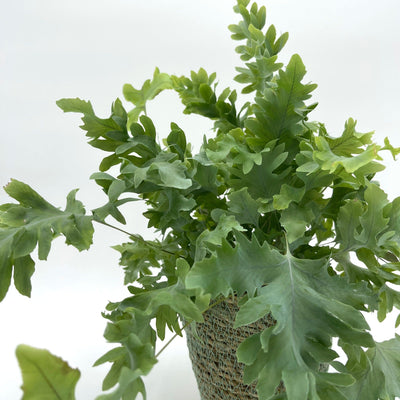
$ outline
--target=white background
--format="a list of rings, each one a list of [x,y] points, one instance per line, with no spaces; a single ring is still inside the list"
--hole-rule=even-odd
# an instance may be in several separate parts
[[[208,72],[217,72],[221,88],[230,85],[239,61],[226,26],[239,20],[232,10],[234,0],[141,0],[7,0],[0,3],[0,185],[4,186],[11,177],[27,182],[53,204],[64,207],[66,193],[80,187],[78,197],[90,210],[104,204],[106,198],[88,178],[98,167],[102,154],[86,144],[78,115],[63,114],[54,104],[61,97],[89,98],[99,116],[108,117],[112,101],[122,96],[122,84],[131,82],[136,88],[152,75],[155,65],[165,72],[181,75],[203,66]],[[308,71],[306,80],[320,84],[313,97],[320,104],[312,117],[325,123],[332,136],[340,133],[348,116],[357,119],[360,131],[376,130],[376,141],[383,144],[384,137],[389,136],[393,145],[400,146],[399,125],[400,3],[396,0],[339,0],[331,1],[309,0],[264,0],[257,3],[267,5],[268,23],[274,23],[279,34],[289,30],[290,38],[280,60],[287,61],[294,52],[301,54]],[[118,301],[126,295],[118,263],[118,254],[109,247],[127,239],[115,232],[96,226],[95,244],[90,252],[79,253],[57,239],[48,260],[37,264],[31,299],[23,298],[13,288],[0,306],[0,400],[21,399],[21,379],[14,353],[18,343],[47,348],[81,370],[82,376],[77,388],[77,400],[92,399],[101,392],[101,381],[109,367],[91,368],[91,364],[109,348],[101,336],[106,323],[100,315],[108,301]],[[163,352],[158,364],[146,380],[149,400],[199,400],[183,338]],[[149,107],[149,115],[155,120],[160,137],[168,135],[169,121],[176,121],[185,131],[197,148],[204,133],[209,134],[210,123],[200,117],[181,117],[182,107],[174,93],[164,93]],[[382,186],[393,200],[399,193],[399,165],[388,158],[386,171],[381,174]],[[129,228],[150,238],[139,207],[134,203],[133,209],[128,208]],[[393,318],[382,324],[372,324],[377,340],[394,336]],[[2,191],[0,201],[9,201]]]

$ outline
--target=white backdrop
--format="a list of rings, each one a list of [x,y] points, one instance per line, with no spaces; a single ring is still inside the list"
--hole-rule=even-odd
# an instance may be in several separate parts
[[[4,186],[11,177],[27,182],[54,205],[65,206],[65,196],[71,189],[80,188],[78,197],[90,210],[104,203],[106,198],[88,178],[97,168],[102,155],[86,144],[84,133],[78,127],[80,120],[77,115],[63,114],[54,104],[61,97],[79,97],[91,100],[98,115],[107,117],[112,101],[121,96],[122,85],[127,82],[137,86],[152,75],[155,65],[165,72],[181,75],[203,66],[209,72],[217,72],[221,88],[230,85],[239,61],[226,26],[239,20],[232,10],[234,0],[145,0],[15,0],[0,2],[0,185]],[[400,3],[396,0],[337,0],[333,1],[307,0],[259,0],[258,5],[267,5],[268,23],[274,23],[280,33],[289,31],[291,37],[280,59],[286,62],[294,52],[299,53],[309,71],[305,79],[319,84],[313,99],[321,103],[311,117],[326,123],[331,135],[341,134],[345,120],[350,116],[358,120],[359,131],[376,130],[376,142],[383,143],[384,136],[389,136],[394,145],[400,146],[399,123]],[[66,248],[61,239],[56,240],[48,262],[39,262],[34,276],[32,299],[23,298],[12,288],[0,307],[0,400],[21,399],[21,379],[14,353],[18,343],[47,348],[81,370],[82,376],[77,388],[77,400],[93,399],[100,392],[101,381],[108,367],[91,368],[91,364],[109,348],[102,338],[105,322],[100,314],[107,302],[122,299],[126,292],[122,285],[122,273],[117,265],[118,255],[110,246],[127,239],[118,233],[100,227],[95,233],[95,244],[90,252],[78,253],[74,248]],[[147,380],[148,400],[199,400],[184,342],[181,338],[168,348]],[[168,135],[169,121],[176,121],[184,130],[197,148],[204,133],[209,133],[210,124],[199,117],[181,117],[182,107],[174,94],[165,92],[149,107],[149,114],[155,121],[161,137]],[[392,199],[400,194],[399,165],[388,158],[386,171],[381,174],[382,185]],[[129,229],[151,238],[137,205],[129,214]],[[383,324],[372,323],[374,335],[380,340],[394,335],[394,319],[390,318]],[[0,202],[9,201],[2,191]]]

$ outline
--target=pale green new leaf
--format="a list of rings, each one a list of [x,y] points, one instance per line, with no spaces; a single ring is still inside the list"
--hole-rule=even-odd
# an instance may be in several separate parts
[[[364,150],[364,146],[372,144],[372,136],[374,132],[362,133],[356,132],[356,121],[351,118],[346,121],[344,130],[342,135],[336,138],[331,137],[327,135],[323,135],[328,143],[330,148],[333,153],[339,156],[349,157],[355,154],[361,154]]]
[[[319,163],[321,169],[328,171],[330,173],[337,171],[338,167],[343,167],[346,172],[352,174],[361,168],[366,166],[378,158],[379,145],[371,144],[364,151],[357,155],[353,155],[346,153],[346,155],[338,155],[334,153],[326,139],[321,136],[315,138],[317,149],[314,153],[314,160]]]
[[[74,98],[65,98],[57,101],[56,104],[65,112],[76,112],[85,114],[94,115],[94,111],[90,101],[86,101],[78,98],[72,99]]]
[[[380,149],[383,150],[388,150],[392,154],[393,160],[396,160],[396,157],[399,153],[400,155],[400,147],[395,148],[390,142],[387,136],[384,140],[384,142],[385,146]]]
[[[282,64],[276,63],[277,55],[281,50],[287,41],[288,37],[287,33],[282,34],[279,38],[276,38],[276,29],[272,24],[265,34],[261,31],[265,24],[266,16],[266,10],[264,6],[259,8],[254,2],[249,12],[246,8],[248,1],[237,2],[239,3],[234,8],[235,12],[241,14],[243,18],[239,23],[228,27],[233,34],[230,36],[235,40],[242,40],[246,39],[246,44],[237,47],[236,50],[239,53],[242,60],[247,61],[254,59],[254,61],[245,63],[247,68],[237,67],[236,70],[240,73],[235,78],[236,81],[249,84],[241,91],[244,93],[249,93],[255,90],[262,93],[271,80],[275,71],[282,67]]]
[[[137,121],[141,113],[146,111],[146,105],[147,101],[154,99],[160,92],[166,89],[172,89],[172,82],[170,76],[165,73],[160,73],[160,71],[157,67],[154,72],[152,80],[149,79],[145,81],[141,89],[136,89],[130,84],[125,84],[123,88],[123,93],[126,100],[134,104],[135,108],[131,110],[128,114],[127,129],[130,129],[131,125]]]
[[[218,96],[216,92],[216,84],[212,85],[216,78],[216,73],[209,74],[201,67],[198,72],[191,71],[190,78],[184,77],[170,76],[173,83],[173,88],[179,95],[185,107],[184,114],[197,114],[215,120],[214,130],[226,133],[232,129],[241,126],[241,122],[238,118],[235,105],[237,95],[235,90],[231,91],[229,88],[225,88]]]
[[[86,135],[90,139],[88,143],[95,148],[108,152],[113,153],[105,158],[100,162],[100,170],[105,171],[115,165],[120,163],[120,156],[115,153],[117,149],[127,142],[130,138],[127,131],[127,114],[121,103],[120,99],[116,99],[111,108],[111,117],[104,119],[96,116],[90,103],[80,99],[67,99],[57,100],[57,105],[65,112],[77,112],[83,114],[82,121],[85,123],[80,127],[87,132]]]
[[[75,387],[80,377],[80,373],[78,369],[73,369],[64,361],[60,358],[52,355],[49,351],[35,348],[25,345],[19,345],[16,350],[16,354],[22,374],[23,382],[22,389],[24,394],[21,400],[75,400]]]

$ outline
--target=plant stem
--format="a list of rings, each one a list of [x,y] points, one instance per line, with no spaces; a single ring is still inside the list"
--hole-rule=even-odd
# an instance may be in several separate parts
[[[160,246],[150,243],[144,239],[139,235],[131,233],[120,228],[110,224],[104,221],[94,218],[93,220],[98,223],[106,226],[121,232],[136,240],[140,241],[151,247],[156,248],[156,249],[175,256],[176,254],[164,249]],[[173,337],[165,344],[155,356],[157,359],[160,355],[171,343],[178,335],[176,332]],[[226,299],[222,297],[216,301],[207,308],[204,312],[208,311]],[[186,322],[180,330],[184,330],[191,322]],[[185,258],[181,256],[177,257]]]
[[[158,358],[161,353],[165,350],[178,335],[178,333],[175,333],[173,337],[165,344],[155,356],[155,358]],[[208,311],[225,300],[227,299],[223,297],[220,298],[220,299],[216,301],[207,308],[204,312],[204,313]],[[191,322],[187,322],[182,326],[181,331],[183,331],[192,321]]]
[[[130,233],[120,228],[110,224],[104,221],[94,218],[93,220],[98,223],[109,227],[115,230],[117,230],[131,237],[138,238],[138,235]]]
[[[168,346],[178,335],[178,333],[175,333],[173,337],[165,344],[155,356],[155,358],[158,358],[160,355]],[[182,330],[186,328],[187,327],[189,323],[186,323],[182,328]]]
[[[115,230],[119,231],[127,235],[133,239],[140,242],[144,243],[148,246],[171,255],[176,256],[176,254],[167,250],[166,250],[160,246],[145,240],[141,236],[137,234],[133,234],[120,228],[110,224],[104,221],[94,218],[93,221],[111,228]],[[178,255],[178,257],[183,258],[183,257]]]

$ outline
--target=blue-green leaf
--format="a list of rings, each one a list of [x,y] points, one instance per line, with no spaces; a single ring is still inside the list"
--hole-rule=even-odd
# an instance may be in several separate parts
[[[243,348],[239,353],[246,362],[255,361],[246,367],[259,380],[258,389],[262,399],[272,395],[280,380],[284,380],[289,394],[295,399],[298,388],[298,379],[302,380],[302,396],[317,390],[316,382],[320,380],[329,381],[338,380],[344,385],[350,385],[355,381],[349,376],[342,377],[318,375],[318,364],[333,359],[338,355],[330,349],[332,337],[338,337],[345,342],[369,347],[375,345],[368,331],[369,327],[363,316],[356,308],[360,304],[359,293],[362,288],[349,286],[346,280],[328,276],[327,259],[297,259],[289,253],[283,255],[265,243],[261,246],[255,239],[250,241],[241,234],[236,232],[236,244],[234,248],[225,241],[212,257],[195,263],[186,278],[186,286],[193,289],[197,288],[215,297],[219,295],[227,296],[232,293],[241,295],[246,293],[250,298],[242,305],[237,315],[235,326],[248,325],[270,313],[277,322],[275,327],[268,328],[265,335],[260,336],[262,348],[256,358],[243,356]],[[276,381],[270,381],[270,386],[265,383],[266,376],[276,376]],[[247,345],[257,350],[256,339],[252,339]],[[337,288],[327,292],[325,288]]]
[[[38,246],[39,259],[46,259],[49,252],[52,240],[59,235],[65,236],[66,243],[74,246],[80,251],[88,249],[92,242],[93,230],[92,217],[86,215],[82,203],[75,199],[76,189],[68,194],[65,212],[53,206],[27,185],[16,180],[12,180],[5,188],[6,193],[19,202],[19,204],[9,204],[5,210],[0,212],[0,301],[7,293],[11,278],[12,269],[14,265],[14,279],[16,287],[23,295],[30,296],[31,290],[30,278],[34,270],[34,263],[29,254]]]

